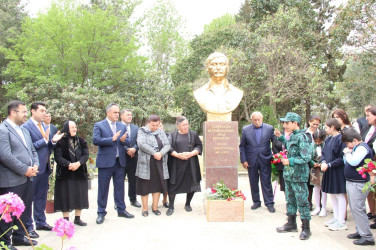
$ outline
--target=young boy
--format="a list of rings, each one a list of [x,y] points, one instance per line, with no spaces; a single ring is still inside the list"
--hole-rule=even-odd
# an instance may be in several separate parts
[[[369,192],[363,193],[362,190],[365,184],[370,178],[368,174],[366,180],[361,176],[356,169],[364,164],[364,159],[372,159],[373,155],[372,151],[368,145],[362,141],[361,135],[355,129],[348,129],[343,132],[342,141],[348,146],[344,150],[344,159],[345,165],[344,172],[346,180],[346,188],[349,205],[356,224],[356,232],[347,236],[350,239],[356,239],[352,242],[356,245],[375,245],[374,237],[371,232],[366,211],[365,201]]]
[[[311,159],[312,155],[312,146],[304,130],[300,130],[301,117],[297,113],[288,112],[285,118],[279,118],[283,123],[284,130],[292,131],[290,138],[291,139],[287,141],[277,128],[275,131],[275,135],[285,146],[288,152],[287,159],[282,159],[282,164],[284,165],[283,176],[285,180],[285,191],[288,222],[281,227],[276,228],[277,232],[297,232],[296,216],[297,210],[299,210],[302,223],[302,231],[299,237],[302,240],[308,240],[311,234],[310,227],[311,214],[310,216],[310,208],[308,200],[308,191],[307,182],[309,175],[309,170],[308,163]]]

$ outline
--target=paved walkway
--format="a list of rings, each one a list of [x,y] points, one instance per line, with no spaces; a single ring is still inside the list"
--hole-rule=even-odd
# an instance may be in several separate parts
[[[203,193],[195,194],[192,203],[193,211],[189,213],[184,210],[185,195],[177,195],[174,215],[170,216],[164,215],[167,209],[160,206],[162,216],[157,216],[151,213],[145,218],[141,216],[141,209],[130,206],[127,199],[127,210],[135,215],[134,219],[119,218],[113,208],[114,204],[112,190],[109,196],[110,197],[107,208],[108,213],[103,225],[96,225],[96,208],[97,184],[95,180],[89,194],[90,209],[82,211],[82,219],[88,223],[88,227],[76,227],[76,232],[73,238],[65,240],[64,249],[75,245],[79,250],[114,249],[124,249],[128,250],[135,249],[141,250],[150,249],[154,250],[215,249],[294,249],[305,250],[312,249],[316,250],[333,249],[376,249],[372,247],[356,247],[345,235],[355,232],[355,224],[350,212],[348,216],[347,225],[350,230],[337,232],[329,231],[323,224],[326,220],[330,219],[331,213],[325,218],[313,217],[311,223],[312,237],[307,241],[299,241],[299,233],[292,233],[280,234],[276,232],[275,227],[285,224],[285,204],[283,192],[276,191],[276,213],[270,214],[264,206],[254,211],[249,208],[252,204],[247,176],[239,176],[239,187],[245,194],[247,198],[245,205],[245,222],[207,222],[203,207]],[[44,244],[56,249],[61,249],[61,239],[53,232],[39,231],[40,237],[38,246]],[[47,214],[47,219],[50,224],[54,224],[55,220],[61,217],[61,213]],[[70,216],[71,222],[74,217],[73,211]],[[327,206],[331,210],[330,198]],[[27,247],[17,247],[21,249],[31,249]],[[202,181],[203,188],[206,181]],[[376,236],[376,230],[372,231]],[[299,228],[301,223],[298,219]]]

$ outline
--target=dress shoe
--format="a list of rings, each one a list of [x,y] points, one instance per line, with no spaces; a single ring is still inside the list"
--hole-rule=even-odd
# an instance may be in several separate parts
[[[259,208],[260,206],[261,208],[261,204],[255,203],[251,206],[252,211],[253,210],[255,210]]]
[[[184,209],[188,212],[191,212],[192,211],[192,207],[189,205],[185,205]]]
[[[37,225],[36,230],[51,231],[53,227],[51,227],[51,226],[47,224],[42,226],[38,226]]]
[[[74,223],[75,224],[81,226],[87,226],[87,223],[82,221],[81,219],[76,220],[75,218]]]
[[[369,220],[376,218],[376,215],[372,215],[372,213],[367,213],[367,216]]]
[[[361,238],[363,239],[358,239],[353,241],[354,244],[357,245],[364,245],[362,246],[367,245],[375,245],[375,241],[372,241],[368,240]]]
[[[275,209],[274,206],[270,206],[269,205],[268,210],[270,213],[275,213]]]
[[[170,208],[169,208],[166,213],[167,216],[171,216],[174,212],[174,209]]]
[[[7,245],[8,250],[17,250],[17,248],[16,248],[12,245]]]
[[[372,229],[376,229],[376,222],[372,224],[370,224],[370,228]]]
[[[103,223],[105,219],[104,216],[98,216],[96,220],[97,225],[98,224],[102,224]]]
[[[131,201],[131,205],[135,207],[140,208],[141,206],[141,205],[136,199],[135,201]]]
[[[118,217],[130,218],[134,218],[134,215],[133,215],[129,213],[125,210],[122,212],[118,212]]]
[[[26,236],[21,239],[13,239],[12,241],[12,245],[15,246],[31,246],[30,240],[29,240]],[[38,244],[38,242],[34,240],[31,240],[34,246]]]
[[[347,235],[347,238],[352,239],[361,239],[361,237],[359,233],[357,232],[352,234]]]
[[[169,208],[169,203],[167,202],[163,202],[163,206],[166,208]]]
[[[31,239],[32,238],[39,238],[39,234],[35,232],[37,231],[34,230],[29,231],[28,233]]]

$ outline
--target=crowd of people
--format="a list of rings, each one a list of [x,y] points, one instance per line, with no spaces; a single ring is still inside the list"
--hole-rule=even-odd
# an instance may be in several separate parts
[[[302,225],[300,239],[305,240],[311,236],[310,224],[311,216],[326,217],[327,194],[330,194],[333,211],[333,217],[323,224],[331,231],[347,230],[346,222],[347,218],[347,207],[348,205],[356,223],[356,232],[347,236],[350,239],[354,239],[353,243],[357,245],[375,245],[371,229],[376,229],[376,218],[375,194],[368,191],[363,193],[363,188],[368,181],[375,183],[375,175],[371,173],[362,176],[356,169],[364,165],[366,159],[375,160],[376,140],[376,106],[369,105],[364,108],[366,116],[359,118],[355,123],[351,124],[348,116],[344,110],[338,109],[333,112],[332,117],[324,122],[324,130],[320,129],[321,118],[315,115],[310,118],[306,129],[300,129],[303,124],[299,115],[291,112],[281,119],[284,128],[281,133],[277,128],[272,133],[272,127],[262,122],[262,113],[254,112],[251,116],[252,124],[244,127],[240,144],[240,156],[242,164],[248,171],[253,203],[251,209],[256,209],[261,206],[258,183],[260,177],[265,206],[271,213],[275,213],[271,183],[271,156],[287,150],[287,157],[282,159],[275,167],[279,174],[280,189],[285,192],[287,216],[287,224],[277,228],[277,232],[297,232],[296,216],[299,209]],[[370,212],[366,213],[366,198],[368,201]],[[316,208],[313,209],[312,198]],[[270,152],[270,144],[272,144],[272,152]],[[370,225],[369,220],[373,220]]]
[[[311,216],[327,217],[326,202],[329,193],[333,209],[333,218],[324,223],[330,231],[346,230],[347,206],[349,207],[356,224],[356,232],[347,236],[357,245],[375,245],[371,229],[376,229],[376,202],[374,194],[361,191],[367,181],[375,182],[375,177],[371,175],[361,176],[356,169],[364,164],[364,159],[374,159],[376,147],[376,107],[370,105],[365,108],[366,116],[351,124],[348,116],[344,110],[338,109],[333,112],[332,117],[324,122],[324,130],[320,129],[322,122],[320,116],[312,116],[306,129],[302,129],[302,119],[298,114],[290,112],[280,120],[283,124],[283,132],[263,122],[263,115],[259,112],[251,113],[251,124],[243,128],[239,149],[241,163],[248,172],[253,204],[251,209],[255,210],[261,207],[259,184],[260,179],[264,204],[270,213],[275,213],[274,198],[271,182],[271,161],[274,154],[286,151],[288,156],[276,165],[281,191],[285,191],[287,223],[277,228],[277,232],[298,232],[296,219],[298,209],[303,227],[299,238],[306,241],[311,235],[310,224]],[[106,108],[106,119],[95,123],[93,130],[93,142],[98,148],[96,164],[98,172],[97,216],[96,223],[101,225],[105,220],[110,182],[113,181],[115,209],[119,217],[134,218],[126,209],[124,179],[128,178],[128,197],[131,205],[141,209],[141,217],[149,216],[148,196],[152,197],[151,212],[157,216],[161,215],[158,204],[163,193],[163,204],[167,209],[166,216],[174,214],[176,194],[187,194],[184,209],[188,212],[192,212],[191,201],[195,192],[200,192],[201,173],[198,157],[202,152],[202,143],[196,131],[190,130],[188,118],[182,116],[177,118],[175,132],[165,133],[160,117],[151,114],[146,125],[140,128],[132,123],[132,111],[128,109],[120,110],[119,104],[111,103]],[[62,212],[64,218],[69,221],[69,212],[75,211],[74,224],[82,227],[88,224],[81,219],[81,210],[89,208],[87,162],[89,158],[89,150],[86,140],[78,136],[76,122],[69,120],[63,123],[61,132],[51,123],[51,116],[43,102],[34,102],[30,108],[31,118],[27,121],[28,111],[26,105],[20,101],[11,101],[8,105],[8,117],[0,126],[0,195],[10,192],[17,194],[24,202],[25,210],[21,217],[32,240],[27,239],[21,225],[15,230],[7,230],[14,222],[17,226],[18,221],[7,223],[0,221],[0,235],[6,232],[0,239],[10,249],[23,245],[28,246],[37,244],[38,230],[51,231],[52,227],[46,221],[45,211],[49,176],[52,170],[50,156],[53,151],[56,164],[55,201],[55,212]],[[366,213],[366,198],[371,212]],[[138,194],[141,198],[141,204],[137,199]],[[370,225],[370,218],[375,222]]]

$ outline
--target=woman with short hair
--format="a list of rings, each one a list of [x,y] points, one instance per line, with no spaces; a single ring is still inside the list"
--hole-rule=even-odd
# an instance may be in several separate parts
[[[170,149],[170,144],[166,135],[160,128],[160,118],[156,115],[151,115],[148,120],[148,124],[138,130],[137,140],[137,144],[139,148],[138,159],[136,173],[137,178],[136,185],[136,189],[137,195],[141,195],[142,203],[142,216],[147,217],[148,215],[148,197],[151,192],[153,200],[152,207],[152,212],[158,216],[162,213],[158,209],[158,205],[160,194],[167,192],[167,180],[169,176],[167,164],[168,152]]]

